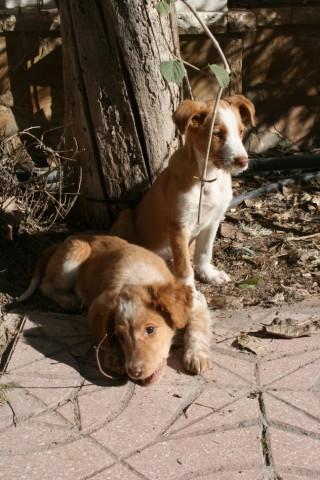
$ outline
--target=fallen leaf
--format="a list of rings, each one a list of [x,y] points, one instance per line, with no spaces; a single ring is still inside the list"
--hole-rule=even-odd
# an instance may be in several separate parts
[[[246,199],[244,202],[247,208],[248,207],[253,207],[258,209],[262,207],[263,203],[264,202],[260,199],[255,198],[253,199]]]
[[[237,284],[238,289],[239,288],[246,289],[252,289],[256,288],[260,280],[260,278],[257,274],[256,276],[250,277],[245,280],[244,281]]]
[[[295,338],[312,334],[320,331],[320,319],[312,320],[308,320],[304,322],[299,323],[291,318],[281,319],[277,317],[268,325],[264,325],[263,331],[274,336],[285,338]]]
[[[208,303],[210,307],[214,307],[220,309],[221,309],[225,308],[227,304],[227,300],[226,296],[220,295],[211,295],[207,300]]]
[[[283,292],[278,292],[280,293],[275,294],[270,300],[271,303],[275,304],[279,304],[283,303],[285,299],[284,296]]]
[[[223,222],[220,227],[220,235],[225,238],[234,239],[235,239],[237,232],[238,228],[236,226],[226,222]]]
[[[263,355],[267,353],[268,353],[269,349],[265,341],[262,340],[255,337],[250,336],[248,333],[243,332],[236,338],[236,343],[242,347],[258,355]]]
[[[320,208],[320,195],[313,195],[311,201],[311,203],[315,205],[316,207]]]

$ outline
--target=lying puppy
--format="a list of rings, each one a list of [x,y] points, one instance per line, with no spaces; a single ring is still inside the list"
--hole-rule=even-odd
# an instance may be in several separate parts
[[[243,120],[248,120],[254,125],[255,106],[243,95],[235,95],[220,101],[211,144],[207,175],[207,179],[215,181],[205,184],[203,195],[201,224],[197,223],[200,188],[200,181],[208,140],[213,108],[213,101],[203,102],[186,100],[181,103],[174,114],[173,119],[182,134],[185,134],[185,144],[174,153],[169,162],[168,166],[160,175],[135,209],[125,209],[110,230],[110,234],[119,236],[154,251],[166,259],[173,257],[175,275],[187,284],[193,286],[194,276],[189,256],[189,244],[196,238],[194,261],[194,265],[201,281],[210,283],[221,284],[230,280],[227,274],[214,268],[211,264],[213,242],[220,222],[224,216],[232,198],[232,190],[231,175],[240,173],[248,168],[248,156],[242,141],[244,130]]]
[[[106,333],[111,344],[112,356],[107,368],[111,367],[119,373],[123,368],[123,355],[125,359],[125,369],[129,377],[144,384],[150,384],[160,379],[163,373],[173,337],[177,329],[185,328],[184,365],[190,373],[201,373],[210,367],[210,318],[206,304],[199,297],[193,300],[191,289],[176,279],[161,258],[153,253],[116,237],[84,234],[67,238],[64,242],[50,247],[42,253],[36,266],[29,287],[17,300],[22,301],[29,297],[39,285],[43,294],[57,303],[65,310],[74,310],[83,305],[88,307],[88,320],[95,339],[99,343]]]

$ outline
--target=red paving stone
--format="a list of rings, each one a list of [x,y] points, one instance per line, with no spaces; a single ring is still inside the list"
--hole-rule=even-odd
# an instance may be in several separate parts
[[[271,450],[275,464],[284,469],[284,467],[291,468],[304,468],[318,473],[318,477],[314,478],[320,478],[320,457],[319,436],[315,438],[288,431],[277,430],[272,427],[270,431]]]
[[[320,335],[290,340],[264,340],[269,352],[262,357],[234,348],[230,337],[249,326],[254,330],[274,319],[275,310],[234,312],[214,313],[218,344],[213,342],[213,368],[203,376],[191,376],[184,374],[181,368],[181,349],[176,349],[160,384],[144,388],[130,382],[113,386],[100,377],[88,352],[91,344],[84,320],[80,317],[69,315],[30,313],[5,374],[1,377],[0,384],[11,384],[6,393],[8,401],[0,405],[0,478],[14,480],[32,479],[51,480],[171,480],[247,480],[320,478]],[[299,306],[286,307],[283,315],[300,317],[304,320],[308,317],[308,310]]]

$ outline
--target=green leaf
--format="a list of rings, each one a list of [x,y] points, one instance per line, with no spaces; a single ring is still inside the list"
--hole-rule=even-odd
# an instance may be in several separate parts
[[[165,80],[169,82],[173,82],[179,84],[181,83],[183,78],[185,75],[185,69],[181,61],[177,60],[169,60],[171,61],[167,61],[161,62],[160,66],[160,70]]]
[[[241,282],[237,284],[238,288],[247,289],[255,289],[258,284],[260,280],[260,277],[257,275],[249,278],[248,278],[242,282]]]
[[[169,0],[160,0],[158,4],[157,5],[157,9],[160,15],[168,15],[171,11],[171,6],[172,2]]]
[[[221,88],[225,88],[229,85],[230,79],[230,75],[226,70],[224,67],[214,64],[210,64],[208,65],[210,69],[215,76]]]

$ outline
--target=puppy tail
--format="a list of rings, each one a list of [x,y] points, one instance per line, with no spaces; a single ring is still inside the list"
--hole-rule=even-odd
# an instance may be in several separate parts
[[[18,302],[22,302],[29,298],[35,291],[39,285],[44,274],[49,260],[57,248],[59,246],[57,245],[50,246],[41,253],[38,259],[32,275],[32,277],[28,287],[23,294],[19,296],[16,300]]]

